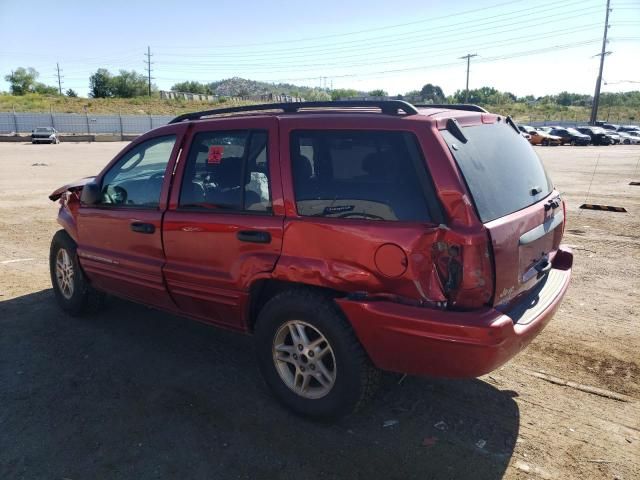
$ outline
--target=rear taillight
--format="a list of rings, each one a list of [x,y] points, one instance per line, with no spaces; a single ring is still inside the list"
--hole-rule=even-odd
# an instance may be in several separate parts
[[[450,231],[445,234],[443,239],[435,244],[432,258],[436,266],[437,272],[445,294],[449,308],[465,310],[479,308],[489,303],[493,295],[494,283],[494,275],[488,235],[486,231],[476,235],[459,235],[454,232]]]

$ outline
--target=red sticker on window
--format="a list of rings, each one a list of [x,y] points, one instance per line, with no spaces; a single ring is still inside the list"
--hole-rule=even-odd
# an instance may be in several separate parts
[[[224,146],[218,146],[214,145],[209,147],[208,156],[208,164],[220,164],[221,162],[224,150]]]

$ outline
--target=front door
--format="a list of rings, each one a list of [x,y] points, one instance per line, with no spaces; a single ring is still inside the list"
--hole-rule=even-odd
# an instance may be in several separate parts
[[[190,148],[178,167],[169,207],[163,223],[163,240],[166,257],[164,272],[168,288],[181,311],[206,321],[239,330],[244,329],[250,285],[256,280],[267,277],[274,268],[281,251],[283,228],[283,211],[277,153],[277,120],[273,118],[245,118],[239,119],[222,119],[194,125],[185,144]]]
[[[80,207],[78,217],[78,254],[82,267],[92,284],[102,290],[154,306],[169,308],[174,306],[165,289],[161,271],[164,260],[161,235],[162,218],[167,202],[169,183],[163,180],[172,174],[182,135],[186,127],[165,127],[163,133],[148,139],[136,142],[116,158],[97,179],[102,188],[102,198],[100,204]]]

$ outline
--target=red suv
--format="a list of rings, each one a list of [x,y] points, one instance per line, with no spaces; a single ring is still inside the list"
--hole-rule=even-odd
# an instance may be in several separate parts
[[[99,303],[104,292],[254,336],[259,367],[276,397],[294,411],[316,417],[340,416],[353,410],[374,391],[380,370],[432,376],[476,377],[499,367],[529,343],[551,319],[568,288],[573,255],[560,245],[565,223],[565,205],[534,152],[512,120],[471,105],[415,106],[399,101],[372,102],[313,102],[228,108],[183,115],[133,141],[99,175],[59,188],[49,198],[60,201],[58,221],[64,227],[53,238],[50,256],[52,285],[60,306],[74,316]]]

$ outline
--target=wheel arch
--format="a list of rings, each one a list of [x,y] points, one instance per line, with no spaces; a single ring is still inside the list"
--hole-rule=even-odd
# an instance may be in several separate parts
[[[323,294],[330,298],[340,298],[346,296],[346,292],[310,284],[285,281],[268,278],[255,280],[249,288],[249,299],[246,320],[246,329],[248,333],[253,333],[259,313],[269,300],[282,292],[290,290],[312,290]]]

